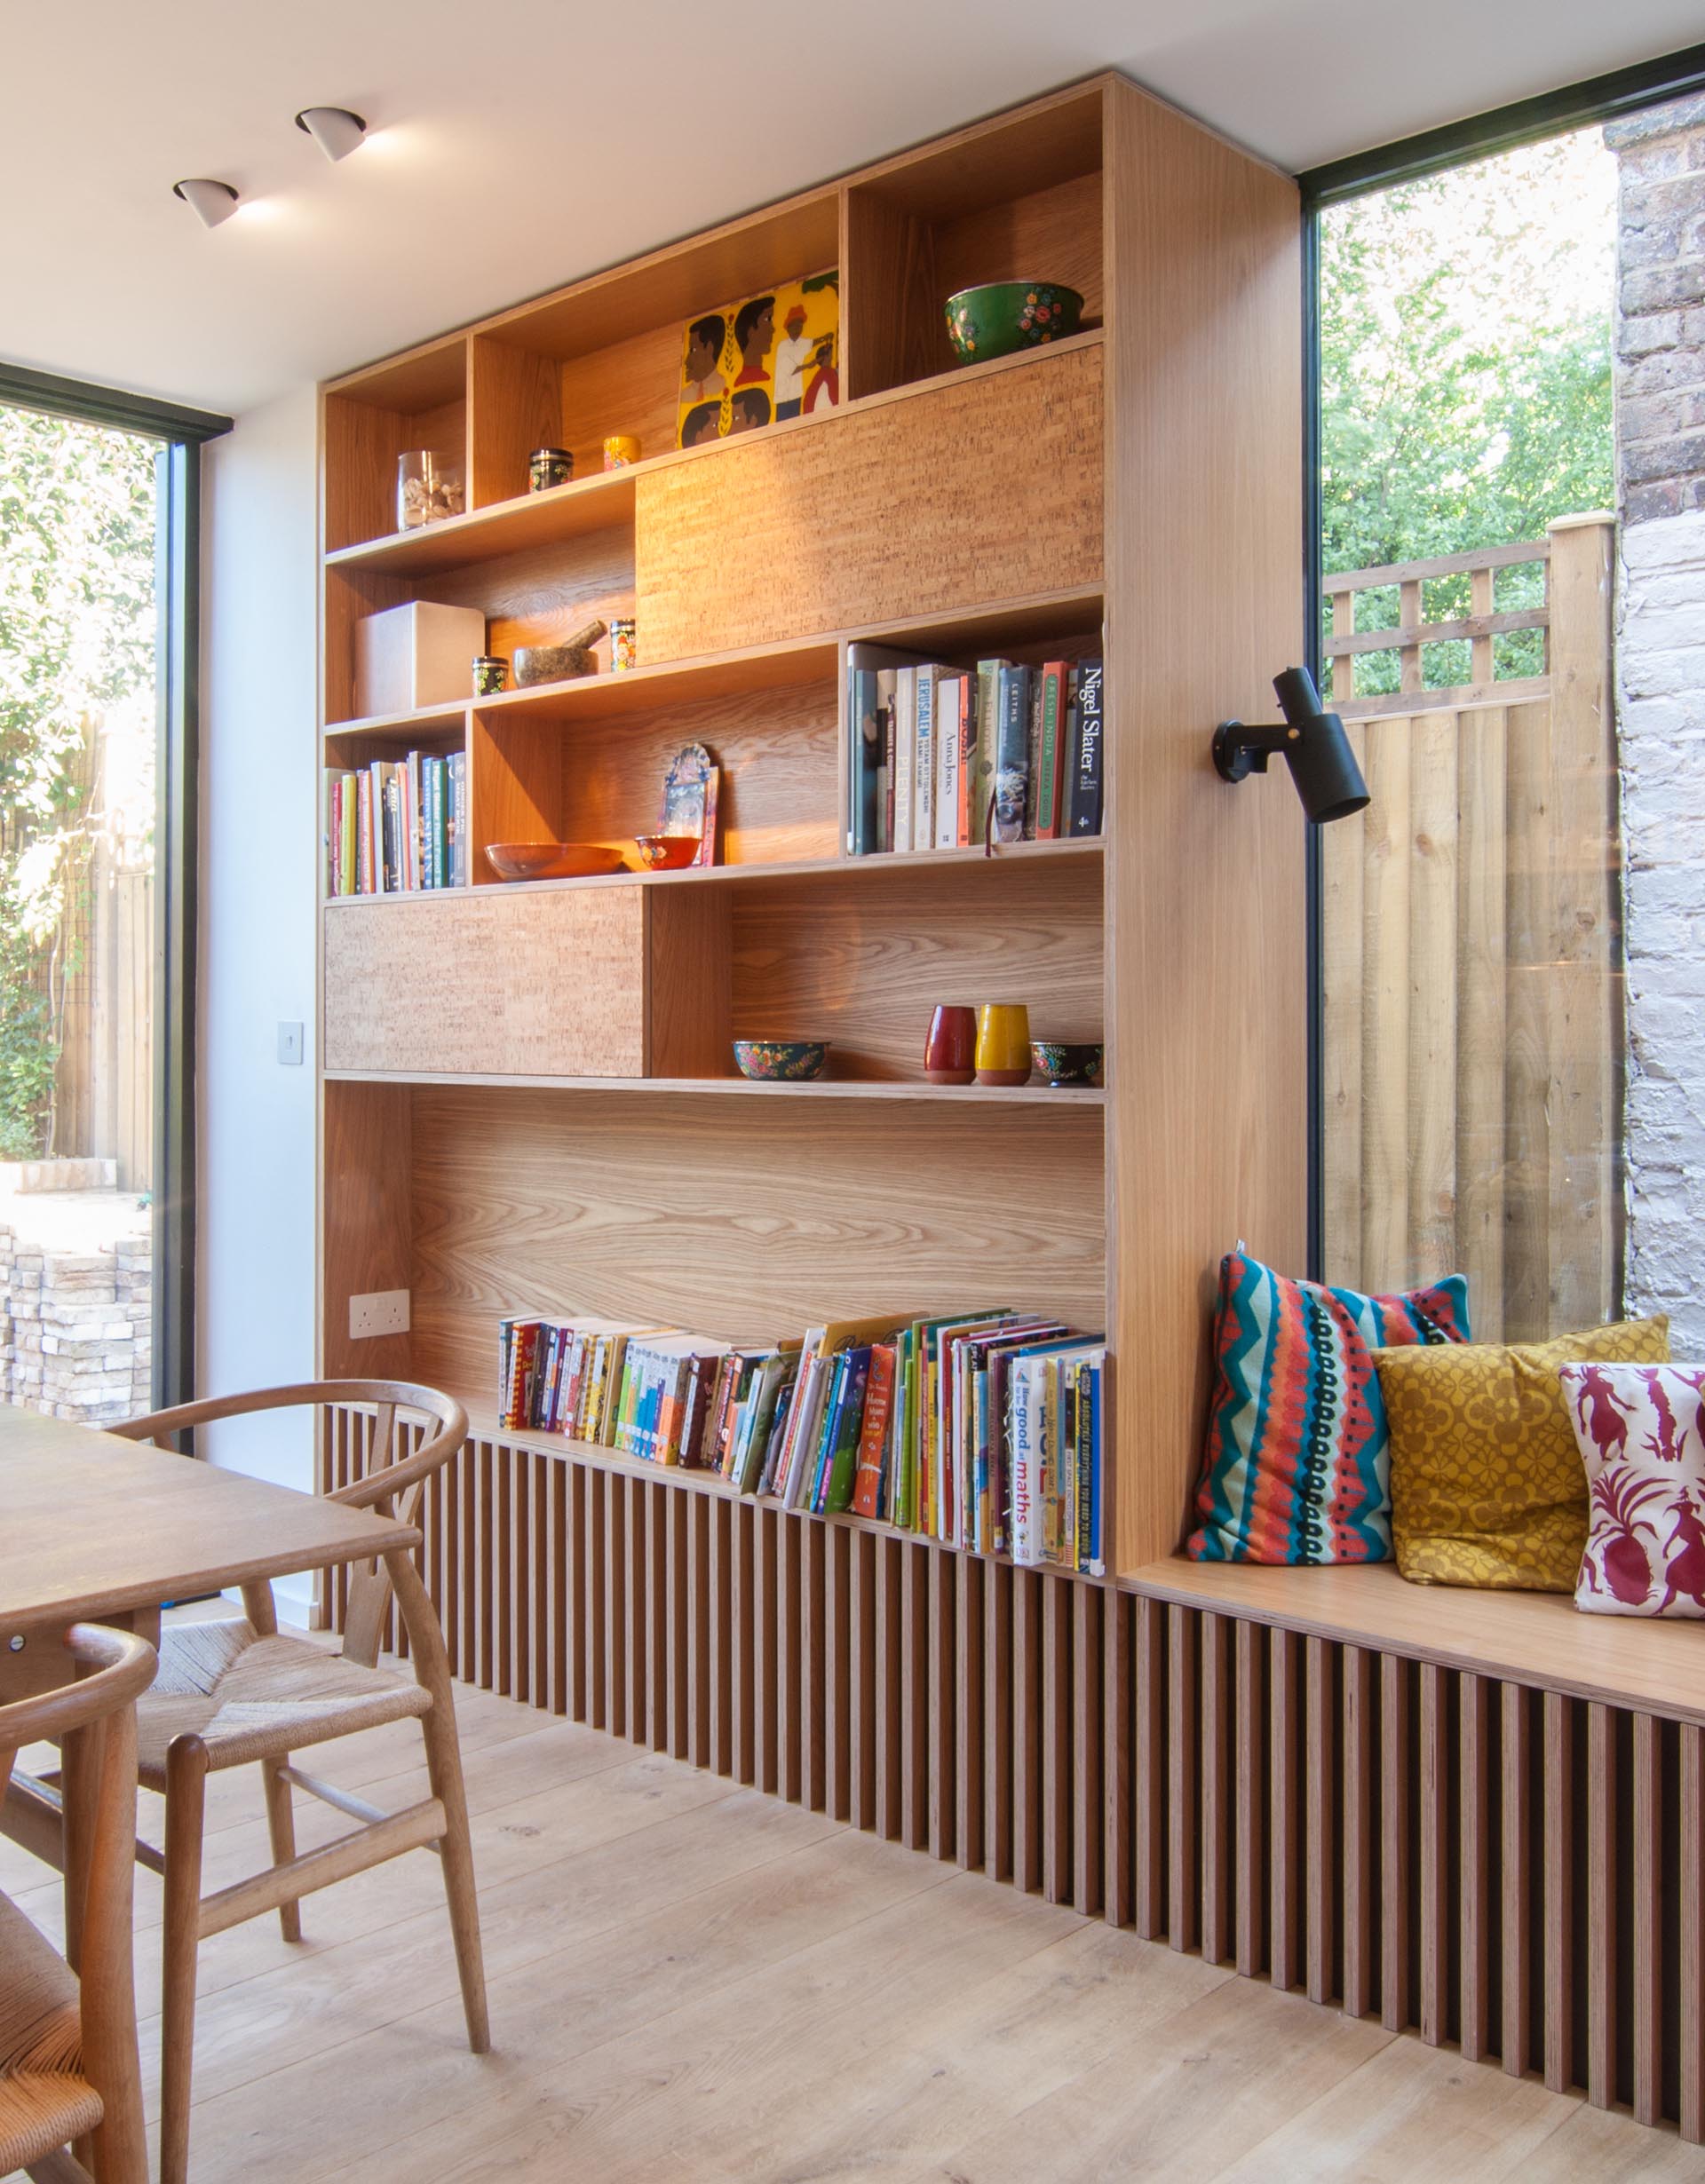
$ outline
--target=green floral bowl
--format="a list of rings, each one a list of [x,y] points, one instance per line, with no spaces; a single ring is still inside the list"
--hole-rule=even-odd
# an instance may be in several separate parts
[[[948,298],[945,308],[948,332],[961,361],[974,362],[1002,357],[1075,334],[1080,328],[1084,300],[1081,293],[1056,282],[1036,280],[984,284],[957,292]]]
[[[829,1042],[806,1041],[734,1041],[734,1058],[741,1073],[748,1079],[762,1081],[800,1081],[819,1079],[825,1073]]]

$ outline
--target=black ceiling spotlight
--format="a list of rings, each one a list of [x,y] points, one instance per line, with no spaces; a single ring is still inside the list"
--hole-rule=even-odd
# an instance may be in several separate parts
[[[1286,724],[1281,726],[1249,727],[1235,720],[1222,723],[1216,730],[1212,745],[1215,766],[1225,782],[1239,783],[1252,772],[1265,772],[1270,756],[1284,756],[1308,820],[1322,825],[1362,810],[1370,801],[1365,780],[1338,715],[1322,710],[1314,682],[1304,668],[1289,668],[1274,678],[1273,684]]]

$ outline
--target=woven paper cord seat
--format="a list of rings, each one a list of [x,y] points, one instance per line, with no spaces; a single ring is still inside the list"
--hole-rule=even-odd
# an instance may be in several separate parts
[[[147,1787],[164,1792],[168,1746],[174,1737],[194,1731],[207,1745],[209,1769],[217,1770],[276,1756],[399,1719],[424,1715],[432,1705],[430,1693],[412,1679],[370,1668],[298,1637],[259,1634],[244,1618],[169,1627],[163,1634],[158,1676],[138,1706],[139,1778]]]
[[[75,1974],[22,1911],[0,1894],[0,2174],[46,2158],[54,2150],[92,2132],[102,2120],[103,2101],[82,2073],[82,2030],[78,1982]]]

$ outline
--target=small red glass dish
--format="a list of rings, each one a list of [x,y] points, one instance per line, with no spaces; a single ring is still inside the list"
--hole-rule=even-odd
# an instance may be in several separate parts
[[[926,1082],[938,1085],[969,1085],[975,1079],[976,1011],[970,1006],[938,1005],[933,1011],[925,1048],[924,1070]]]
[[[622,851],[599,843],[532,843],[487,845],[485,855],[501,879],[508,882],[605,875],[624,870],[626,861]]]
[[[693,864],[700,853],[702,837],[696,835],[669,835],[654,834],[635,837],[635,848],[644,866],[651,871],[670,871],[682,869]]]

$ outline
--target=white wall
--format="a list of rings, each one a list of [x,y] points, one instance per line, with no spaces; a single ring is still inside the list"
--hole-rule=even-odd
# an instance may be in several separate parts
[[[204,501],[200,930],[197,1392],[205,1396],[312,1377],[313,1365],[314,1224],[314,954],[318,792],[316,740],[316,408],[311,387],[249,414],[208,450]],[[312,1485],[311,1442],[301,1415],[233,1422],[211,1448],[215,1460],[296,1487]],[[276,1060],[279,1021],[304,1024],[306,1050],[301,1067]],[[281,1607],[305,1609],[310,1591],[306,1579],[281,1588]]]

